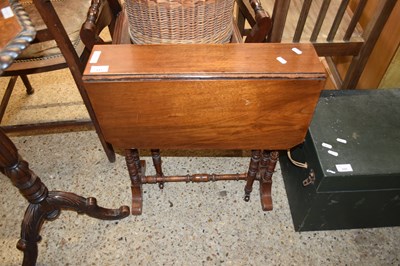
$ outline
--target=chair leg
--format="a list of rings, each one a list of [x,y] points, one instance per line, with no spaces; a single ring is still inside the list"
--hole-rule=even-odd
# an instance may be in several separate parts
[[[261,156],[261,150],[253,150],[248,171],[246,180],[247,180],[245,187],[245,195],[244,199],[246,202],[250,200],[250,195],[252,191],[252,187],[257,174],[259,168],[259,164]]]
[[[34,90],[27,76],[28,75],[20,75],[21,78],[25,86],[27,94],[30,95],[32,95],[34,92]]]
[[[0,124],[4,116],[7,106],[13,90],[15,86],[16,81],[18,77],[19,76],[12,76],[8,84],[1,102],[0,107]]]
[[[125,152],[125,157],[128,170],[131,181],[132,203],[132,207],[131,211],[132,215],[140,215],[142,212],[142,204],[143,200],[142,195],[142,189],[141,174],[140,161],[137,149],[126,149]]]
[[[260,174],[260,194],[262,209],[264,211],[269,211],[273,209],[272,196],[271,197],[272,180],[272,176],[275,170],[276,164],[278,160],[279,152],[277,151],[271,151],[271,152],[263,154],[262,167],[266,167],[264,172]]]

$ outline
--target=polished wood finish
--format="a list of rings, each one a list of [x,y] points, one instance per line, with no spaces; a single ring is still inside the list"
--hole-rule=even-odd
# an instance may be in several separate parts
[[[264,10],[259,0],[250,0],[249,3],[251,7],[254,12],[254,18],[255,18],[254,22],[248,18],[253,17],[249,14],[245,13],[245,17],[249,20],[252,27],[250,31],[246,36],[245,41],[247,43],[260,43],[265,41],[265,36],[269,33],[272,28],[272,20],[268,14]],[[244,9],[239,6],[240,11]],[[236,2],[239,3],[241,2]]]
[[[98,219],[109,220],[114,220],[121,219],[128,216],[130,212],[128,206],[123,206],[118,209],[106,209],[98,206],[95,197],[84,198],[73,193],[58,191],[48,191],[47,187],[41,182],[40,178],[31,171],[27,162],[22,159],[15,146],[0,128],[0,169],[3,174],[9,177],[14,186],[19,189],[20,193],[25,197],[29,204],[24,217],[21,228],[21,237],[17,245],[18,249],[24,252],[23,265],[35,265],[38,254],[38,243],[41,239],[39,233],[43,224],[47,220],[53,220],[57,218],[62,209],[75,211],[80,214],[84,214]]]
[[[125,149],[125,158],[127,167],[131,181],[132,203],[132,215],[138,215],[142,213],[142,193],[143,195],[141,183],[142,168],[140,162],[138,151],[137,149]]]
[[[255,149],[262,147],[272,150],[294,146],[302,142],[324,79],[325,74],[311,45],[299,45],[304,54],[298,55],[291,51],[292,45],[273,45],[259,44],[243,45],[227,44],[229,45],[121,46],[96,46],[96,51],[101,51],[101,56],[96,65],[109,65],[109,71],[105,73],[90,73],[91,64],[85,71],[86,88],[107,141],[117,147],[192,149]],[[284,65],[275,60],[280,54],[289,62]],[[252,58],[252,65],[247,65],[247,58]]]
[[[271,187],[273,171],[276,165],[278,150],[285,150],[303,142],[309,124],[320,92],[324,85],[326,74],[311,43],[295,45],[303,54],[295,54],[292,44],[194,44],[192,45],[117,45],[95,46],[93,52],[100,55],[95,63],[88,64],[84,72],[85,87],[107,142],[120,149],[126,150],[126,161],[132,184],[132,213],[136,215],[142,213],[142,183],[161,183],[161,187],[167,182],[203,182],[223,180],[246,180],[245,193],[245,200],[249,200],[254,180],[260,181],[262,208],[267,211],[272,209]],[[243,174],[201,174],[182,176],[164,176],[161,167],[160,149],[254,149],[248,172]],[[139,158],[138,149],[151,149],[156,176],[147,176]],[[284,65],[276,59],[280,56],[287,61]]]

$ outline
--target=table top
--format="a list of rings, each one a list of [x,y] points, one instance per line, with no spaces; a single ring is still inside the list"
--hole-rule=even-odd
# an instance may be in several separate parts
[[[1,31],[0,40],[0,75],[4,72],[28,45],[35,38],[36,32],[27,14],[17,0],[6,1],[2,0],[0,3],[0,33]]]
[[[157,78],[177,79],[192,78],[212,79],[219,78],[233,78],[237,79],[248,78],[278,78],[325,79],[325,70],[320,62],[312,44],[291,44],[257,43],[247,44],[222,44],[148,45],[99,45],[95,46],[88,64],[84,72],[84,80],[119,79],[124,78],[128,79]]]
[[[323,66],[311,44],[266,44],[228,44],[142,45],[109,45],[95,46],[84,76],[85,87],[106,140],[115,147],[124,148],[197,149],[259,149],[278,150],[290,148],[303,141],[320,93],[323,88],[326,76]],[[301,53],[293,51],[294,46],[299,49]],[[278,61],[278,57],[284,59],[287,63]]]

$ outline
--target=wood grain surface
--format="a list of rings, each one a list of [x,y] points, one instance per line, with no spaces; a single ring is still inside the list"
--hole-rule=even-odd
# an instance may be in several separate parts
[[[90,73],[90,64],[85,71],[85,85],[100,125],[107,141],[118,148],[223,149],[286,149],[296,145],[303,141],[321,90],[325,81],[325,73],[311,45],[302,45],[303,54],[300,56],[291,51],[291,46],[264,44],[250,46],[246,45],[205,45],[121,46],[98,46],[94,50],[101,49],[101,55],[96,65],[109,65],[109,71],[105,73]],[[275,59],[278,54],[287,59],[287,64],[281,64]],[[125,54],[123,61],[119,53]]]

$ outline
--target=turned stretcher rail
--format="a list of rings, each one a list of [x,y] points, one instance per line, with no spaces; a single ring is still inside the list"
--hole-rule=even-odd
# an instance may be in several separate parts
[[[245,173],[241,174],[198,174],[190,175],[162,176],[145,176],[141,177],[141,182],[144,183],[152,183],[177,182],[191,182],[196,183],[200,182],[219,181],[237,180],[237,181],[241,180],[245,180],[247,179],[247,175],[248,174]]]

